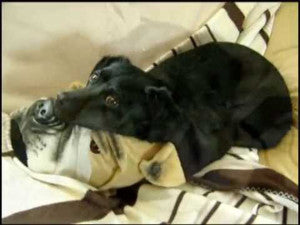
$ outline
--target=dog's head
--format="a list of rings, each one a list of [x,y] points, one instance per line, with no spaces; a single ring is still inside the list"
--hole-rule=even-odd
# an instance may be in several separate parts
[[[62,137],[67,134],[68,128],[65,123],[58,120],[54,113],[54,99],[48,98],[44,98],[38,100],[28,107],[12,115],[11,124],[11,138],[15,153],[20,161],[34,171],[43,172],[53,172],[59,155],[59,149],[62,148]]]
[[[171,93],[160,81],[152,78],[140,69],[131,64],[127,58],[121,57],[105,57],[100,60],[92,71],[88,81],[86,87],[78,90],[63,93],[58,96],[55,107],[55,114],[63,121],[92,129],[100,129],[125,135],[134,136],[142,139],[148,137],[148,133],[151,127],[155,126],[155,123],[160,123],[162,119],[167,119],[171,121],[170,115],[175,115]]]

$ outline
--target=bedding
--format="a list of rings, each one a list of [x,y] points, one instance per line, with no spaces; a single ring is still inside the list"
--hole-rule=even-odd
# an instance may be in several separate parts
[[[286,177],[258,163],[258,154],[256,149],[250,149],[232,148],[229,153],[220,160],[213,163],[199,172],[192,183],[185,183],[178,187],[168,188],[140,183],[131,198],[135,200],[123,208],[117,210],[112,199],[107,199],[93,186],[68,177],[54,175],[34,173],[26,168],[15,158],[8,157],[2,158],[3,166],[3,180],[6,187],[2,192],[3,218],[4,223],[20,222],[35,223],[49,222],[54,223],[181,223],[281,223],[298,223],[298,186]],[[279,7],[278,3],[227,3],[210,18],[207,23],[181,43],[154,62],[148,69],[176,53],[210,41],[228,41],[242,43],[254,49],[263,54],[267,45],[265,37],[270,35],[275,13]],[[2,152],[12,150],[9,145],[2,147]],[[26,191],[26,196],[15,188],[22,187]],[[222,29],[231,30],[232,32],[222,33]],[[236,18],[242,15],[244,23]],[[9,115],[1,114],[5,118],[9,118]],[[224,214],[233,216],[224,218]],[[223,23],[224,27],[217,25]]]
[[[250,223],[296,223],[298,216],[298,186],[287,178],[280,174],[258,163],[257,149],[232,148],[223,158],[212,163],[197,173],[192,181],[175,187],[163,187],[164,183],[150,185],[151,179],[143,180],[132,187],[127,187],[130,191],[121,188],[116,191],[126,196],[125,200],[119,195],[108,198],[93,185],[67,176],[34,172],[26,167],[15,157],[8,157],[4,162],[4,181],[5,185],[14,176],[14,183],[7,186],[4,195],[4,214],[3,223],[109,223],[113,222],[120,223],[159,223],[163,222],[172,223]],[[10,138],[10,116],[2,112],[2,130],[6,132],[2,136],[2,152],[7,153],[12,151],[12,144]],[[169,163],[161,163],[170,170],[162,170],[161,177],[179,175]],[[165,158],[157,153],[153,158],[156,162]],[[18,190],[21,186],[26,192],[26,196],[37,196],[33,198],[25,198],[24,192]],[[122,144],[118,141],[121,154],[125,153]],[[231,214],[230,218],[224,219],[224,214]],[[167,157],[168,162],[177,161]],[[135,142],[131,140],[130,147]],[[124,171],[120,171],[126,174],[126,166]],[[123,183],[119,178],[118,182]]]

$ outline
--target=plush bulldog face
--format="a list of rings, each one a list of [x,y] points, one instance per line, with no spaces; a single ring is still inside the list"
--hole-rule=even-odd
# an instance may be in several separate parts
[[[35,172],[68,176],[85,182],[89,182],[91,174],[91,165],[90,154],[101,153],[101,149],[98,148],[99,140],[94,141],[92,131],[85,128],[64,123],[57,119],[53,109],[55,99],[49,98],[42,98],[33,103],[32,105],[16,112],[11,115],[11,141],[15,154],[19,160],[31,170]],[[102,181],[111,176],[116,164],[114,160],[110,160],[110,168],[102,169],[100,164],[98,174]],[[105,158],[112,158],[114,154],[111,154]]]
[[[31,106],[11,115],[11,139],[15,154],[29,169],[40,173],[57,174],[71,177],[88,183],[103,190],[122,187],[129,186],[145,178],[152,183],[164,186],[173,186],[178,184],[184,182],[184,178],[177,155],[175,148],[171,143],[151,143],[134,138],[110,133],[103,131],[93,131],[89,129],[64,123],[57,119],[54,112],[53,107],[55,100],[51,98],[44,98],[34,102]]]
[[[22,110],[12,117],[12,138],[14,138],[15,133],[19,130],[21,136],[24,144],[23,149],[18,146],[14,148],[16,154],[19,159],[32,170],[39,172],[43,172],[50,173],[54,171],[56,163],[59,159],[62,148],[63,150],[64,141],[70,134],[70,127],[56,118],[53,112],[54,99],[48,98],[44,98],[36,101],[29,107]]]

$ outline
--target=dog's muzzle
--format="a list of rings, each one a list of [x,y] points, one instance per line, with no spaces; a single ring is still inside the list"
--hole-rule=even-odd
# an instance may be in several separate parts
[[[65,122],[69,122],[72,121],[80,110],[83,102],[81,98],[77,98],[76,95],[76,89],[75,91],[69,92],[63,92],[57,95],[57,98],[54,104],[54,109],[56,117],[60,120]]]

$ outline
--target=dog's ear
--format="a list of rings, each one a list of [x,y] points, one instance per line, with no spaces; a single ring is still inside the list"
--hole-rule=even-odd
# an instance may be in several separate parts
[[[131,63],[129,59],[127,57],[121,56],[104,56],[96,65],[93,70],[93,71],[97,69],[101,69],[110,65],[113,63],[117,62],[122,63],[130,64]]]
[[[154,100],[160,100],[158,99],[165,100],[171,100],[172,98],[172,94],[170,90],[166,87],[165,86],[161,87],[151,86],[146,86],[145,88],[145,92],[147,96],[148,99],[153,101]]]
[[[171,91],[166,87],[147,86],[145,89],[146,96],[149,106],[150,112],[153,118],[161,118],[161,119],[166,116],[170,116],[170,114],[174,115],[177,110],[177,108],[173,100]]]
[[[131,64],[131,62],[127,57],[123,56],[116,56],[111,58],[112,62],[116,61],[124,63]]]

